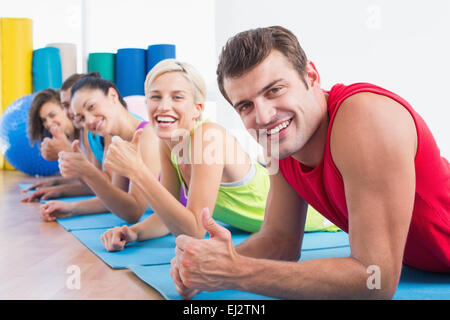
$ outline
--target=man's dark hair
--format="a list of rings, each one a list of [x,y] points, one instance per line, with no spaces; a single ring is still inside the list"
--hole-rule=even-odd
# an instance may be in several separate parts
[[[306,68],[307,58],[296,37],[292,32],[280,26],[273,26],[269,27],[253,29],[240,33],[229,39],[223,48],[219,59],[219,63],[217,69],[217,79],[219,88],[224,97],[230,102],[224,87],[224,78],[237,78],[256,67],[270,54],[272,50],[277,50],[283,54],[297,71],[301,77],[306,87],[308,87],[304,74]]]

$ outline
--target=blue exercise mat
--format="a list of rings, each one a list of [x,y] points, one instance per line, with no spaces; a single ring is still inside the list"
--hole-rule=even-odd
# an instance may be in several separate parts
[[[133,225],[126,222],[115,214],[109,212],[107,213],[92,214],[90,215],[76,216],[65,218],[58,218],[57,222],[68,231],[92,229],[113,228],[118,226],[129,225],[127,226]],[[149,207],[143,215],[139,221],[140,222],[150,216],[154,211]]]
[[[313,250],[302,250],[301,252],[301,256],[299,260],[300,262],[309,260],[318,259],[324,258],[349,257],[351,252],[349,245],[335,248],[325,248]],[[325,238],[328,235],[324,235]]]
[[[46,203],[50,201],[57,201],[74,202],[87,200],[91,199],[95,197],[94,195],[89,195],[87,196],[67,197],[50,199],[44,200],[40,200],[40,202],[45,204]],[[19,188],[22,190],[24,190],[29,187],[33,185],[34,184],[19,184]],[[27,192],[27,194],[33,194],[36,190],[37,189],[32,189]]]
[[[124,250],[115,252],[108,252],[105,248],[101,240],[101,235],[108,229],[96,229],[78,230],[72,231],[73,235],[89,249],[113,269],[124,269],[131,265],[150,265],[165,264],[169,263],[175,254],[175,238],[173,235],[169,235],[159,238],[146,241],[132,243],[126,246]]]
[[[182,298],[177,292],[169,271],[171,267],[169,263],[164,265],[150,266],[130,266],[130,270],[138,276],[142,280],[159,292],[166,300],[182,300]],[[192,300],[273,300],[274,298],[269,297],[252,293],[233,290],[221,290],[223,291],[207,292],[202,292],[195,296]]]
[[[404,266],[402,270],[401,278],[396,292],[393,298],[395,300],[450,300],[450,273],[446,274],[429,272],[414,269]],[[350,246],[337,248],[302,251],[300,261],[325,258],[340,257],[348,257],[350,254]]]
[[[122,219],[114,214],[110,212],[106,212],[102,213],[92,214],[88,215],[76,216],[65,218],[58,218],[57,222],[68,231],[91,229],[106,228],[112,228],[117,226],[130,225]],[[53,199],[43,200],[39,201],[42,203],[46,203],[50,201],[54,201],[75,202],[87,200],[94,198],[96,196],[80,196],[78,197],[70,197]],[[143,215],[139,221],[141,221],[149,216],[153,211],[149,206],[146,211]]]
[[[110,212],[101,213],[63,218],[57,219],[57,222],[67,230],[69,231],[90,229],[107,228],[112,228],[117,226],[130,225],[122,219],[114,214]],[[39,201],[42,203],[46,203],[50,201],[56,201],[75,202],[87,200],[95,198],[95,196],[80,196],[78,197],[70,197],[54,199],[44,200]],[[143,215],[139,221],[143,220],[153,213],[153,211],[149,206],[146,211]]]
[[[335,232],[309,232],[304,234],[302,245],[302,252],[311,250],[315,250],[327,248],[334,248],[345,247],[349,245],[349,239],[348,234],[343,231],[339,231]]]
[[[19,184],[19,188],[22,190],[24,190],[33,185],[34,184]],[[34,190],[36,189],[31,189]]]
[[[444,274],[427,272],[413,269],[407,267],[403,267],[401,279],[393,299],[396,300],[450,300],[450,274]],[[169,273],[170,265],[160,265],[158,266],[130,266],[130,269],[142,280],[159,292],[164,298],[172,300],[178,300],[182,299],[177,292],[172,279]],[[202,292],[193,298],[193,300],[249,300],[272,299],[272,298],[255,294],[233,290],[224,290],[215,292]],[[347,257],[350,253],[350,247],[321,249],[303,252],[300,261],[315,259],[338,257]]]
[[[44,204],[51,201],[58,201],[71,202],[69,203],[75,202],[89,200],[95,198],[95,196],[91,195],[87,196],[85,196],[69,197],[59,198],[43,200],[40,200],[40,202]]]
[[[108,229],[96,229],[76,230],[72,231],[73,235],[89,249],[107,264],[114,269],[124,269],[131,265],[149,265],[168,264],[175,255],[176,237],[171,234],[160,238],[154,239],[128,244],[124,250],[115,252],[108,252],[105,248],[101,240],[101,235]],[[232,227],[228,227],[232,233],[232,239],[235,245],[239,244],[247,238],[250,234]]]
[[[124,250],[116,252],[108,252],[104,247],[101,241],[101,236],[107,229],[88,229],[86,230],[74,230],[72,232],[82,243],[107,264],[115,269],[121,269],[126,268],[131,265],[153,265],[169,263],[174,256],[175,242],[176,238],[172,235],[168,235],[164,237],[130,244],[126,246]],[[309,249],[302,249],[303,255],[312,255],[325,244],[332,244],[331,239],[336,239],[335,233],[321,233],[323,237],[318,237],[312,234],[305,234],[304,241],[304,247]],[[233,227],[222,224],[231,231],[233,243],[236,245],[242,242],[250,236],[250,233],[245,232]],[[344,246],[335,248],[335,249],[345,251],[345,257],[349,255]],[[205,236],[208,238],[209,234]]]
[[[176,290],[172,279],[169,273],[170,265],[162,265],[158,266],[130,266],[129,268],[142,280],[151,286],[161,294],[165,299],[172,300],[178,300],[183,299]],[[192,300],[260,300],[275,299],[273,298],[252,293],[233,290],[221,290],[223,291],[207,292],[202,292],[195,296]],[[312,250],[304,252],[302,250],[302,257],[299,261],[322,258],[343,257],[349,256],[350,250],[348,246],[344,247]],[[331,233],[322,233],[322,238],[325,238],[331,235]],[[313,234],[309,233],[304,236],[308,239]],[[311,244],[317,241],[316,237],[311,242]]]
[[[403,267],[399,285],[393,299],[398,300],[450,300],[450,273],[445,274],[441,273],[435,273],[423,271],[407,267]]]
[[[19,186],[20,190],[24,190],[33,185],[34,184],[19,184]],[[34,189],[30,189],[32,190],[27,191],[27,194],[31,194],[30,195],[34,193],[36,190]]]

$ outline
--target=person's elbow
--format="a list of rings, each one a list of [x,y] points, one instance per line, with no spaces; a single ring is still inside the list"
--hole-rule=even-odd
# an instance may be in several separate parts
[[[262,244],[263,243],[268,246],[267,250],[271,252],[268,257],[270,259],[296,262],[300,260],[301,256],[301,241],[297,235],[293,235],[289,236],[277,230],[270,228],[264,225],[257,234],[258,238],[263,240]],[[270,244],[277,244],[274,246],[268,245]]]
[[[202,224],[201,221],[197,220],[194,224],[190,225],[185,225],[182,232],[178,233],[180,234],[184,234],[197,239],[202,239],[206,237],[207,231]]]
[[[381,288],[377,289],[375,293],[375,297],[376,299],[385,300],[392,300],[394,296],[398,286],[399,279],[393,276],[390,276],[383,280],[382,281]]]
[[[289,237],[285,235],[282,236],[278,233],[270,233],[274,239],[274,243],[279,243],[277,250],[279,250],[279,260],[290,261],[296,262],[300,260],[301,256],[301,242],[297,236],[291,236]]]
[[[286,245],[284,250],[284,254],[282,258],[282,260],[296,262],[300,260],[301,256],[301,249],[298,243],[291,243],[287,245]]]
[[[202,239],[206,237],[207,231],[203,225],[201,221],[197,220],[196,219],[196,223],[191,226],[191,228],[186,228],[185,233],[186,234],[197,239]]]
[[[127,224],[135,224],[139,222],[140,218],[139,218],[136,216],[127,216],[123,218]]]
[[[129,224],[134,224],[138,223],[143,215],[145,210],[129,210],[126,215],[123,219]]]
[[[397,283],[394,282],[396,281],[383,281],[383,285],[379,288],[368,288],[366,285],[364,289],[367,292],[366,299],[375,300],[392,300],[395,294],[397,287]]]
[[[393,271],[393,268],[386,266],[370,265],[365,267],[361,274],[362,290],[363,292],[361,296],[366,299],[383,300],[391,300],[394,296],[397,289],[400,277],[401,269],[397,271]]]

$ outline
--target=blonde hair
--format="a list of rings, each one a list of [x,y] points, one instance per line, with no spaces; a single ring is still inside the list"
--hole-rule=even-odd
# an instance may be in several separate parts
[[[180,72],[192,86],[192,90],[194,99],[194,103],[199,104],[204,104],[206,100],[206,86],[204,81],[202,77],[196,69],[188,63],[180,62],[174,59],[166,59],[161,61],[152,68],[147,75],[144,86],[145,90],[145,95],[146,99],[149,99],[149,91],[151,83],[158,77],[166,73],[173,72]]]

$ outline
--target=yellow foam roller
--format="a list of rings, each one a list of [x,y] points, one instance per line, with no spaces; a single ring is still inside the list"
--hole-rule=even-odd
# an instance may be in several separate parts
[[[1,36],[2,38],[1,31],[1,22],[0,25],[0,118],[1,116],[3,111],[2,104],[2,63],[1,64],[2,58],[2,53]],[[1,151],[0,154],[0,170],[4,169],[4,163],[5,161],[3,157]]]
[[[1,60],[0,67],[1,73],[0,86],[1,92],[0,96],[1,100],[1,111],[5,110],[13,101],[25,95],[32,93],[32,58],[33,50],[32,27],[32,20],[24,18],[0,18],[0,40],[1,38],[0,51]],[[0,161],[4,163],[3,168],[8,169],[14,169],[11,165],[7,164],[2,157]]]

